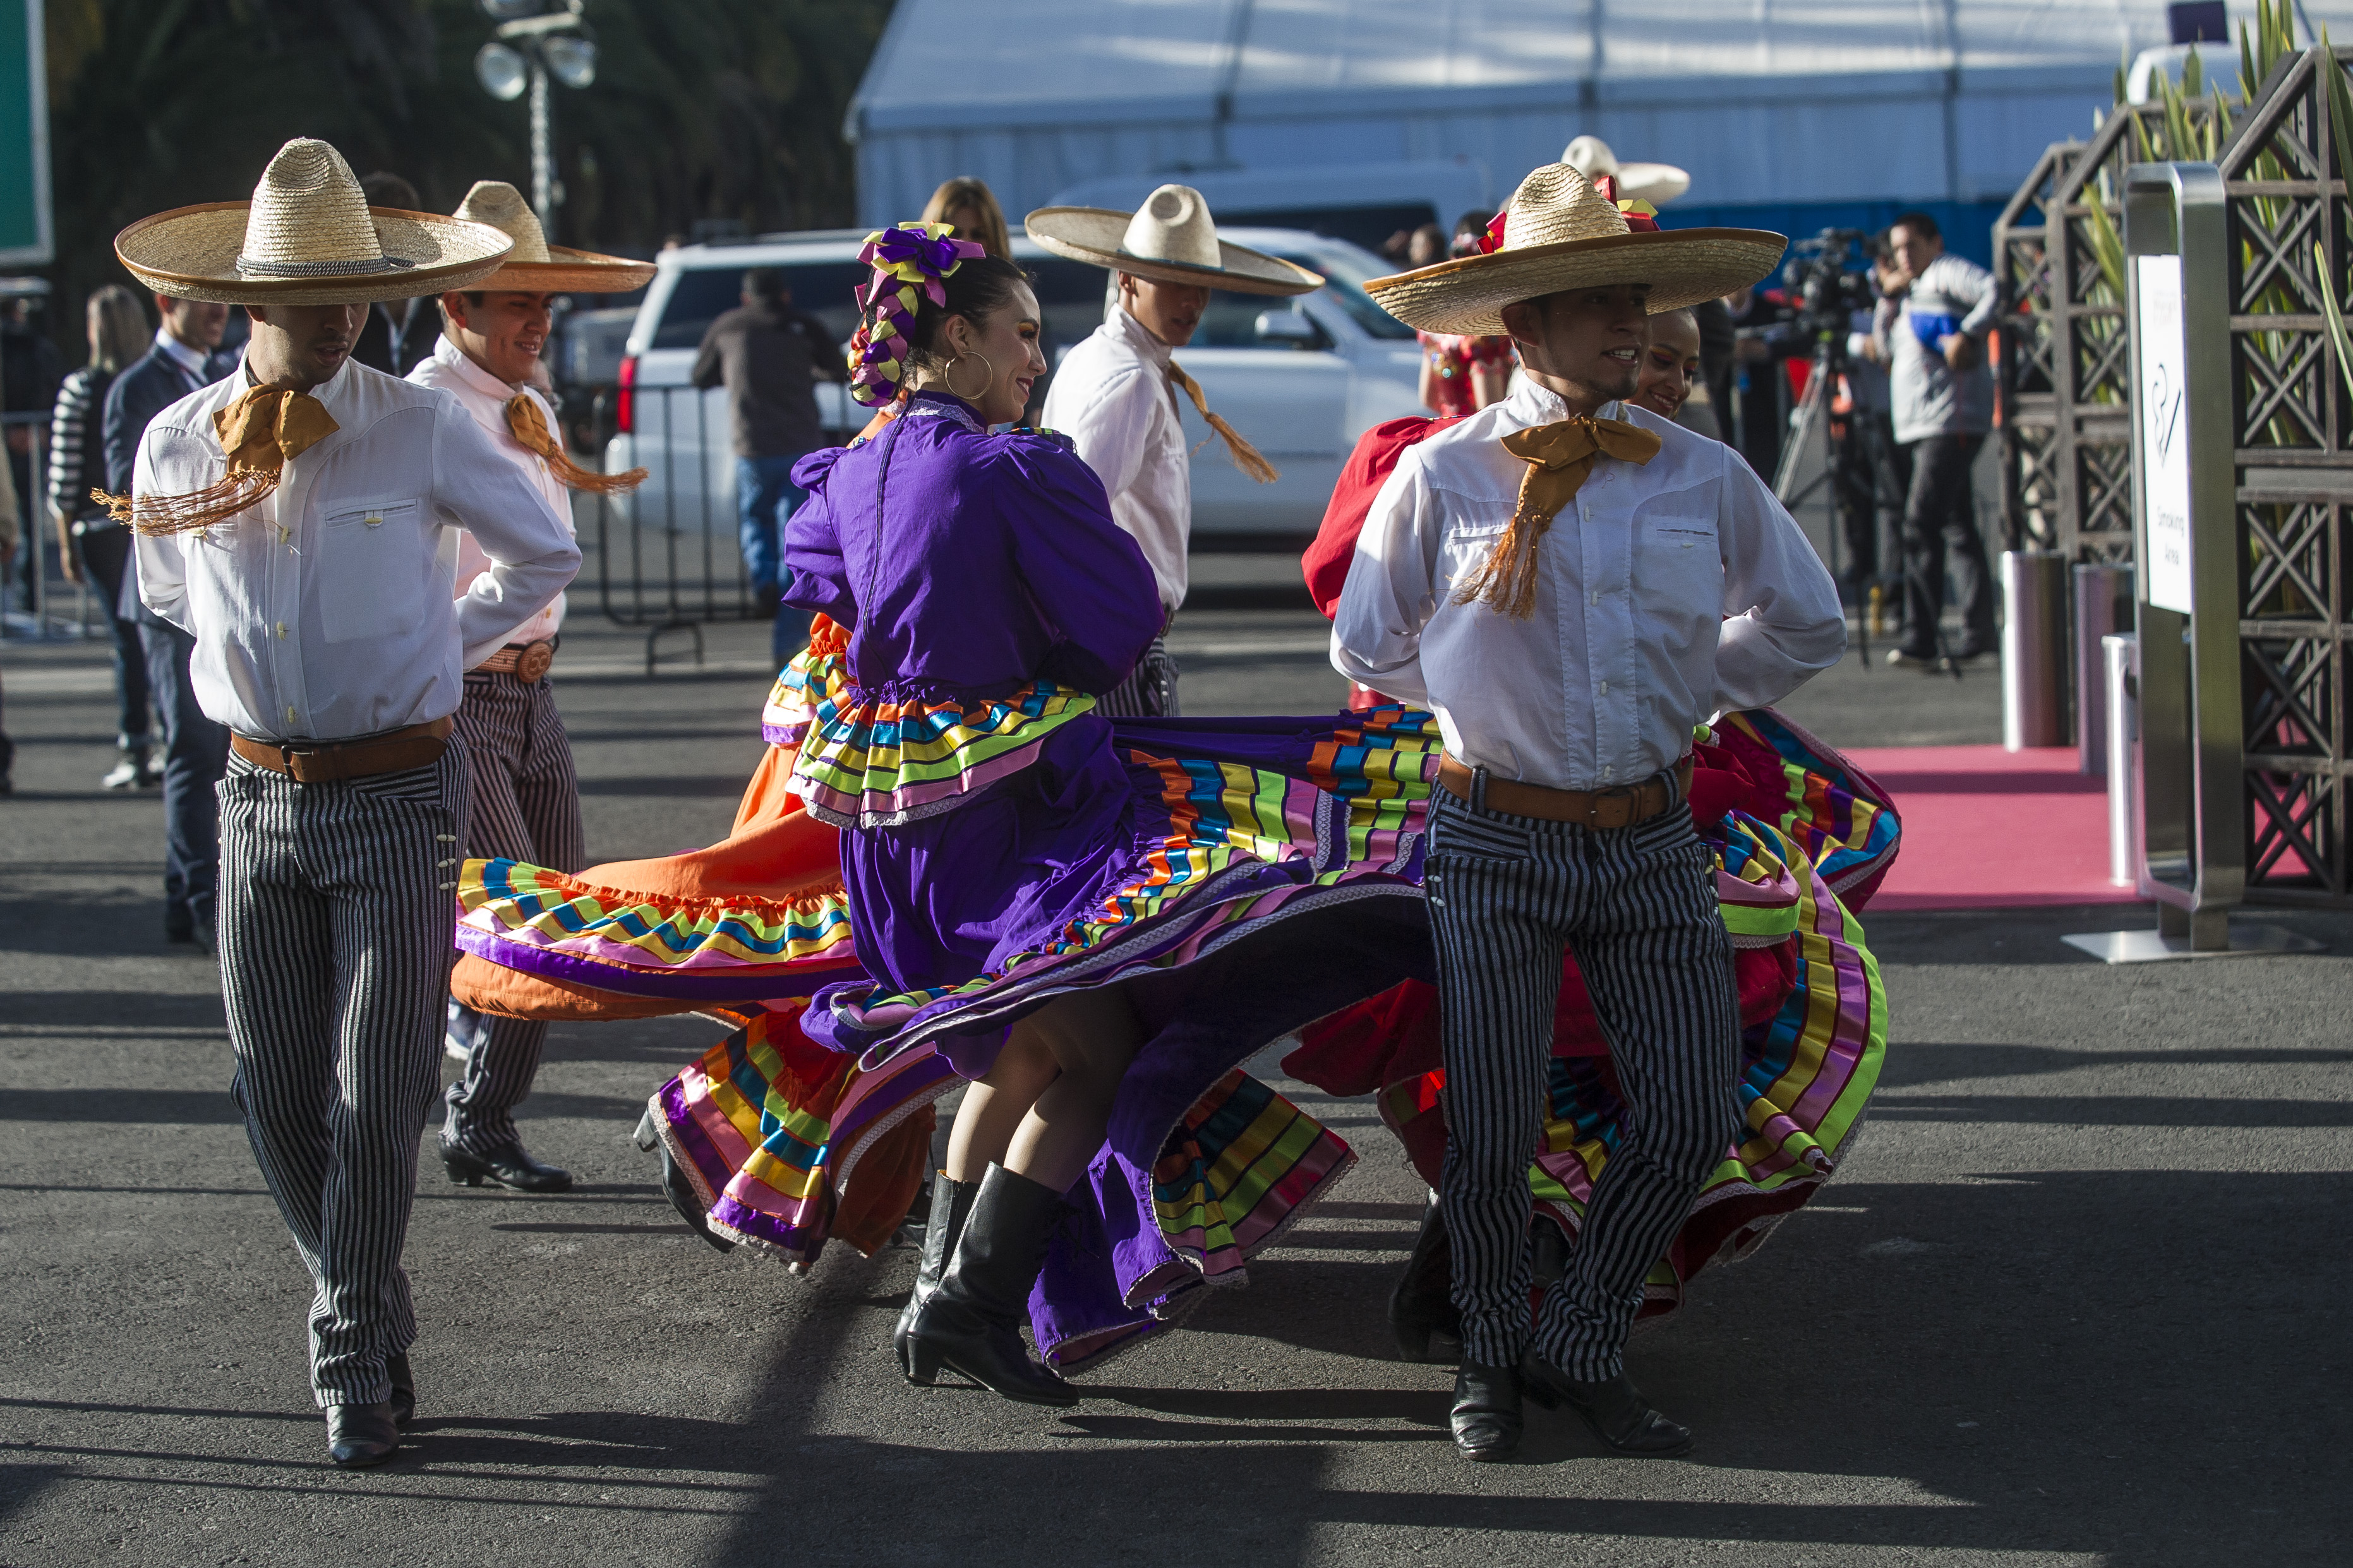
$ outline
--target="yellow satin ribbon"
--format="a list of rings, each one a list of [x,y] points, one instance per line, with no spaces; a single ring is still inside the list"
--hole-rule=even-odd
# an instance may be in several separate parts
[[[1534,614],[1537,548],[1557,513],[1577,495],[1600,455],[1645,465],[1662,449],[1660,436],[1626,421],[1577,416],[1566,420],[1514,432],[1501,438],[1505,450],[1526,463],[1512,521],[1481,566],[1460,585],[1454,603],[1484,602],[1496,610],[1524,619]]]
[[[1210,410],[1198,383],[1172,360],[1168,367],[1171,378],[1185,391],[1205,421],[1227,445],[1238,468],[1261,484],[1273,482],[1280,478],[1279,470],[1219,416]]]
[[[282,478],[283,466],[340,428],[321,402],[307,394],[269,387],[254,387],[212,416],[216,437],[227,460],[224,478],[194,492],[174,496],[120,496],[95,489],[90,493],[116,520],[151,536],[197,531],[231,520],[274,492]]]
[[[648,477],[649,470],[641,467],[618,474],[606,474],[580,468],[551,433],[537,402],[526,394],[518,393],[503,405],[508,429],[519,444],[544,459],[556,479],[569,489],[610,494],[635,489]]]

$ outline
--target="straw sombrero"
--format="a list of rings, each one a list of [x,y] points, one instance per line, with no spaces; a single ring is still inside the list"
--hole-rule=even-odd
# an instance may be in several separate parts
[[[1607,142],[1588,133],[1570,141],[1559,160],[1578,171],[1590,181],[1609,175],[1615,179],[1617,194],[1622,198],[1646,202],[1656,207],[1686,194],[1692,183],[1689,174],[1680,167],[1662,163],[1620,161]]]
[[[326,142],[302,137],[287,142],[272,159],[248,201],[205,204],[157,214],[125,227],[114,240],[117,257],[148,289],[169,297],[240,304],[345,304],[406,298],[470,287],[495,270],[513,245],[506,235],[489,226],[435,215],[370,207],[343,158]]]
[[[512,184],[504,182],[480,181],[471,188],[453,216],[490,226],[511,237],[514,245],[507,261],[493,274],[470,288],[493,290],[558,293],[610,293],[634,290],[652,280],[656,265],[548,244],[536,214]]]
[[[1187,284],[1261,295],[1297,295],[1314,291],[1326,281],[1321,275],[1290,262],[1219,239],[1208,203],[1198,190],[1176,184],[1163,184],[1133,214],[1091,207],[1054,206],[1032,210],[1024,221],[1029,237],[1056,255],[1155,281]]]
[[[1785,236],[1764,231],[1725,228],[1660,230],[1642,217],[1639,227],[1573,167],[1558,163],[1536,169],[1523,181],[1504,213],[1502,243],[1491,253],[1451,259],[1408,273],[1369,280],[1363,287],[1384,309],[1409,325],[1436,333],[1500,335],[1503,306],[1571,289],[1641,283],[1651,286],[1647,303],[1651,314],[1684,308],[1754,283],[1772,271],[1788,246]]]

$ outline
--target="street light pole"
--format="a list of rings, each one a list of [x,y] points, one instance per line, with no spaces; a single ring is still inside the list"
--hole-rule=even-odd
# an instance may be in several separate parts
[[[533,204],[543,231],[551,242],[555,238],[555,207],[560,199],[554,167],[552,99],[548,69],[535,49],[530,56],[530,110]]]

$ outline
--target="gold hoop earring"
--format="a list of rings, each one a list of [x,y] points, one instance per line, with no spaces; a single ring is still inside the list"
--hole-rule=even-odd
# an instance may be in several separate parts
[[[943,383],[951,394],[967,402],[975,402],[987,392],[995,378],[994,364],[976,351],[965,351],[953,358],[942,373]],[[976,392],[966,393],[955,388],[953,379],[954,370],[966,358],[978,359],[984,367],[985,378],[983,386]]]

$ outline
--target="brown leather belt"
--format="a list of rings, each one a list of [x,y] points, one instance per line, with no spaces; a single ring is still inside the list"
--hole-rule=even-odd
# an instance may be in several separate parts
[[[1665,772],[1631,785],[1590,792],[1571,791],[1490,776],[1484,788],[1485,807],[1507,815],[1577,824],[1598,830],[1613,830],[1639,824],[1666,811],[1688,788],[1693,764],[1689,756],[1676,763],[1672,790]],[[1473,768],[1451,757],[1441,760],[1438,782],[1451,794],[1469,804],[1473,791]]]
[[[511,671],[523,683],[533,684],[544,677],[552,664],[556,647],[554,640],[543,639],[525,645],[511,644],[504,646],[474,668],[479,671]]]
[[[235,754],[256,765],[307,784],[360,778],[433,765],[444,755],[454,725],[451,717],[345,742],[277,743],[232,733],[231,749]]]

